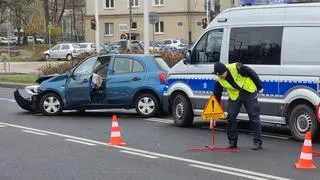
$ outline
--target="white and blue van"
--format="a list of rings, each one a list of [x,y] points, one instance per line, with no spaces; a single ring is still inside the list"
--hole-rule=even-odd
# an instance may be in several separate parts
[[[174,122],[177,126],[187,126],[193,124],[194,116],[201,115],[206,102],[213,93],[216,76],[212,74],[215,62],[221,62],[226,64],[237,62],[247,65],[256,71],[263,82],[264,94],[259,99],[261,107],[261,122],[289,126],[294,139],[303,140],[306,132],[311,131],[314,138],[320,136],[320,114],[319,110],[320,96],[320,3],[306,3],[300,4],[266,5],[261,6],[241,7],[229,9],[221,13],[212,21],[192,48],[185,54],[185,58],[170,70],[164,92],[164,109],[172,113]],[[248,120],[248,116],[243,108],[237,119]],[[224,92],[222,105],[226,106],[227,94]]]

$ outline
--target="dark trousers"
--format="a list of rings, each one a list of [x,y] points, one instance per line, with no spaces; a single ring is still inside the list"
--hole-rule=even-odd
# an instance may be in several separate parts
[[[237,144],[238,139],[237,124],[237,117],[240,111],[240,109],[242,105],[243,104],[249,116],[249,118],[253,132],[253,140],[254,144],[262,144],[261,135],[260,111],[260,106],[258,101],[258,97],[257,93],[255,93],[241,92],[237,100],[233,100],[229,99],[227,110],[228,114],[227,119],[228,120],[227,129],[228,139],[230,144]]]

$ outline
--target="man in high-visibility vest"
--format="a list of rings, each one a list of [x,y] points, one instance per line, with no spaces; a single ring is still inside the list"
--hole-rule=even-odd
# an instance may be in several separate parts
[[[212,72],[218,76],[215,86],[214,90],[214,94],[219,102],[221,102],[221,97],[224,87],[228,94],[229,98],[227,110],[228,115],[227,116],[228,123],[227,124],[227,132],[228,136],[229,144],[228,148],[237,148],[238,135],[237,128],[237,116],[243,103],[244,106],[248,114],[251,123],[251,127],[253,131],[253,150],[257,150],[262,149],[261,131],[260,114],[260,106],[258,100],[258,96],[262,95],[263,91],[262,84],[256,72],[247,66],[237,63],[225,65],[219,62],[214,65],[214,72]]]

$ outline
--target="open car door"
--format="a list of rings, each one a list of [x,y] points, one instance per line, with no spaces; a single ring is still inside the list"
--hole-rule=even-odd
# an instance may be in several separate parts
[[[68,79],[66,83],[66,96],[67,104],[72,105],[87,105],[91,100],[91,89],[92,91],[91,82],[93,71],[97,59],[96,55],[95,57],[91,57],[87,59],[77,66],[72,73],[72,74]]]

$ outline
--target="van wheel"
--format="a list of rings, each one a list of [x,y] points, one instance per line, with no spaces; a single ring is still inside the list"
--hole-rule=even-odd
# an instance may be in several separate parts
[[[290,130],[294,138],[299,141],[303,141],[305,137],[306,132],[310,131],[314,140],[318,135],[319,129],[319,125],[316,118],[315,113],[310,106],[304,104],[300,104],[293,108],[290,114],[289,121]]]
[[[57,115],[61,113],[63,109],[63,105],[61,100],[59,96],[56,94],[52,93],[48,93],[41,98],[40,103],[40,109],[43,114],[47,116],[52,116]]]
[[[193,120],[194,116],[191,104],[189,100],[184,95],[180,94],[174,98],[172,108],[172,114],[175,125],[182,127],[190,126],[193,124]]]
[[[160,106],[158,99],[153,95],[149,93],[142,93],[136,98],[135,99],[134,105],[137,112],[140,116],[145,117],[149,117],[153,116],[157,113],[159,112]]]
[[[72,55],[68,54],[66,57],[66,58],[68,61],[72,60],[73,56],[72,58]]]

